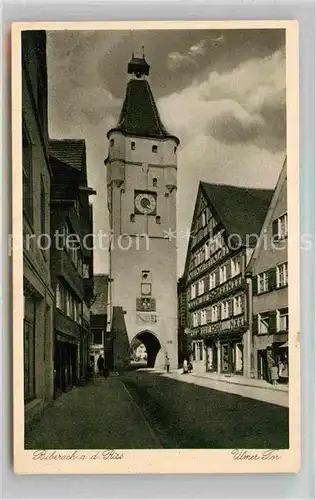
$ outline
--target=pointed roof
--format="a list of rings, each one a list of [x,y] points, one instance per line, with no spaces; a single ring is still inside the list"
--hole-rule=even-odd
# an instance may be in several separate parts
[[[126,135],[137,136],[161,139],[174,139],[177,144],[179,144],[179,139],[168,132],[161,121],[157,107],[149,84],[147,80],[140,77],[149,73],[149,66],[145,60],[133,57],[129,65],[128,72],[136,74],[136,79],[132,78],[127,85],[125,98],[120,115],[117,126],[108,132],[108,137],[111,132],[118,131]]]
[[[266,189],[258,189],[219,184],[211,184],[200,182],[201,189],[210,205],[217,214],[224,227],[229,235],[237,234],[242,244],[246,243],[246,235],[255,234],[259,236],[274,190]]]

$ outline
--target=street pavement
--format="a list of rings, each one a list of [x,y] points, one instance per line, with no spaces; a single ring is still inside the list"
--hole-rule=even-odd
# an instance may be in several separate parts
[[[45,411],[40,421],[33,425],[32,429],[26,433],[25,448],[30,449],[71,449],[186,448],[211,448],[215,449],[236,448],[259,448],[279,449],[288,447],[288,409],[283,407],[169,378],[155,372],[131,371],[107,380],[97,378],[95,384],[75,389],[59,398],[53,405]]]

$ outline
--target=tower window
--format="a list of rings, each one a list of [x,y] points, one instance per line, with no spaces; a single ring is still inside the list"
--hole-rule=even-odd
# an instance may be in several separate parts
[[[152,147],[152,151],[153,153],[157,153],[158,151],[158,146],[157,145],[153,145]]]
[[[177,146],[175,146],[174,149],[174,153],[178,152],[177,151]]]
[[[135,150],[135,142],[131,142],[131,150]]]
[[[113,147],[114,145],[114,139],[111,139],[110,142],[110,146]]]
[[[135,214],[131,214],[130,217],[130,221],[134,223],[135,221]]]
[[[161,224],[161,217],[160,216],[156,216],[156,224]]]
[[[157,178],[153,178],[153,187],[157,187]]]

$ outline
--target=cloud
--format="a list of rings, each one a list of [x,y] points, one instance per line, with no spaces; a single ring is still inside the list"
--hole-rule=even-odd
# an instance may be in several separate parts
[[[196,65],[196,57],[205,55],[206,49],[206,43],[204,39],[195,44],[190,47],[187,53],[173,52],[169,53],[167,59],[167,64],[169,69],[174,70],[180,67],[191,65]]]

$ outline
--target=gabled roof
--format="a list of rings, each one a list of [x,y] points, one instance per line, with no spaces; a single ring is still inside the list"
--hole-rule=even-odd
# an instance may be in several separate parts
[[[201,181],[201,188],[212,208],[214,209],[229,235],[235,234],[239,236],[242,244],[246,244],[246,235],[255,234],[259,235],[273,194],[273,190],[267,189],[258,189],[217,184],[209,184]]]
[[[152,92],[148,81],[144,79],[131,79],[127,85],[126,95],[120,115],[117,127],[108,132],[119,131],[127,135],[147,137],[163,139],[168,138],[172,138],[179,144],[179,140],[177,137],[170,135],[161,122]]]
[[[52,139],[49,142],[49,152],[51,156],[73,168],[80,170],[84,167],[86,154],[85,141],[84,139],[64,139],[60,140]]]
[[[96,315],[105,314],[107,313],[108,297],[108,275],[104,274],[94,275],[94,291],[95,299],[91,306],[90,311],[91,309],[91,314]]]
[[[268,227],[272,222],[274,211],[279,199],[280,193],[284,184],[287,179],[287,157],[286,157],[283,164],[274,192],[261,229],[259,240],[252,255],[246,270],[252,272],[254,266],[259,256],[262,249],[262,244],[265,232]]]

